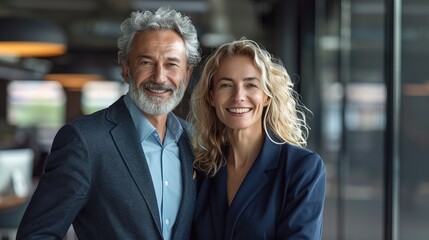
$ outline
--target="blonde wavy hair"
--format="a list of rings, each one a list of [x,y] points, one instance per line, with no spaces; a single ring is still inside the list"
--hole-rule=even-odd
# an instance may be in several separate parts
[[[226,133],[225,125],[218,119],[215,109],[210,103],[210,92],[213,88],[213,77],[219,66],[223,58],[238,55],[252,58],[255,66],[260,72],[262,77],[261,81],[263,90],[271,99],[270,104],[264,108],[263,127],[266,134],[273,142],[279,144],[288,143],[302,147],[306,146],[309,129],[306,122],[306,113],[310,111],[300,103],[298,94],[294,91],[291,79],[281,61],[271,56],[269,52],[262,48],[254,41],[243,38],[242,39],[227,43],[219,47],[212,55],[208,57],[203,68],[198,82],[193,90],[190,103],[191,105],[188,120],[192,124],[193,130],[192,146],[195,154],[194,167],[199,170],[204,172],[207,176],[214,176],[220,168],[226,164],[226,157],[223,150],[229,145]]]

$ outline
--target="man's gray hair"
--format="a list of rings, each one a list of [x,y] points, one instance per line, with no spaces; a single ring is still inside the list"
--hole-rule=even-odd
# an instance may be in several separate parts
[[[123,22],[121,26],[122,35],[119,38],[117,42],[119,51],[118,52],[118,63],[127,63],[132,40],[137,32],[149,30],[172,30],[178,33],[184,41],[186,47],[187,61],[188,67],[195,66],[201,59],[199,43],[196,29],[188,16],[183,15],[175,10],[164,7],[162,7],[154,12],[148,11],[135,11],[131,13],[130,17]]]

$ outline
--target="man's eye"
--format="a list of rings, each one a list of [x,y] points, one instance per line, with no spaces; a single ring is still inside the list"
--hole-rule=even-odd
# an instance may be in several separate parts
[[[152,62],[148,61],[141,61],[140,64],[143,65],[152,65]]]
[[[178,67],[178,64],[176,63],[168,63],[167,65],[170,67]]]

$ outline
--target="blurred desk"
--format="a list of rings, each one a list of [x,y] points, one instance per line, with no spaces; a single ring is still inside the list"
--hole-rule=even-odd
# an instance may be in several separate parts
[[[16,233],[22,217],[28,204],[30,197],[19,197],[15,195],[7,195],[3,196],[0,196],[0,239],[16,239]]]
[[[0,196],[0,211],[2,211],[10,209],[15,208],[21,205],[27,201],[27,197],[19,197],[14,195],[10,195],[8,196]]]

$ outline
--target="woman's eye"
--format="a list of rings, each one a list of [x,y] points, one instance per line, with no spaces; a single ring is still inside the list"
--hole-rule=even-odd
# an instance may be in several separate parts
[[[231,84],[223,83],[224,84],[220,84],[219,87],[222,88],[231,87],[232,85]]]

